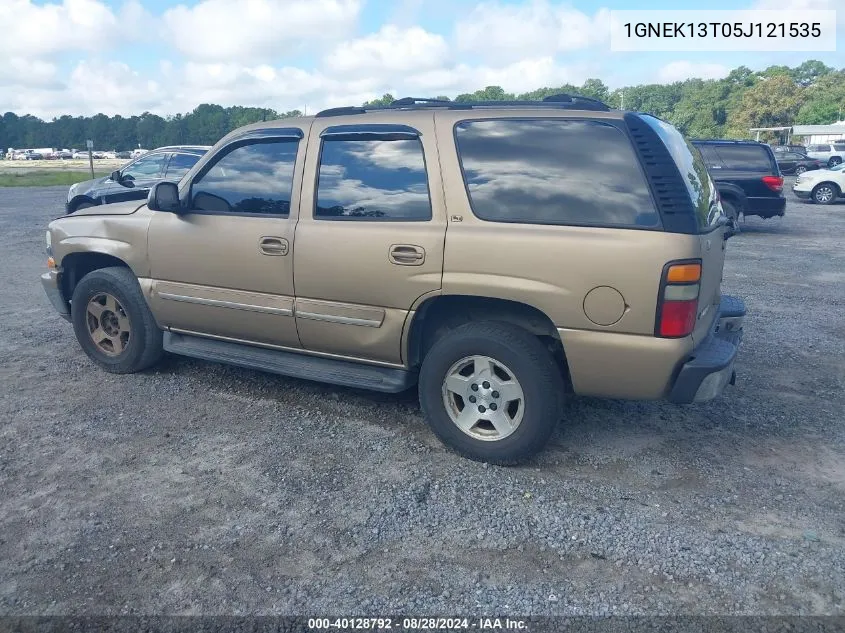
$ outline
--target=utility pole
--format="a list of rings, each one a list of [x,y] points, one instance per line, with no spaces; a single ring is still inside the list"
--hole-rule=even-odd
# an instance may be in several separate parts
[[[620,109],[623,110],[624,110],[624,90],[625,89],[621,90],[621,100]]]

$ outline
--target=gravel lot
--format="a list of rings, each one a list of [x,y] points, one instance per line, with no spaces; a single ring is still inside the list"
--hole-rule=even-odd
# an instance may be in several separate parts
[[[749,219],[729,245],[724,291],[744,297],[749,309],[736,386],[718,401],[696,406],[573,399],[549,449],[529,466],[506,469],[462,460],[442,447],[424,425],[414,395],[375,395],[174,357],[143,375],[115,376],[96,369],[78,348],[69,325],[54,314],[37,280],[44,267],[44,227],[59,214],[66,188],[0,189],[0,429],[0,614],[481,614],[845,614],[845,203],[825,208],[791,201],[784,220]]]

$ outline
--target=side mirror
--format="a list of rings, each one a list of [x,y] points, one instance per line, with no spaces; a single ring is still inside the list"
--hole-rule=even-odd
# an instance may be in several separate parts
[[[178,187],[176,183],[166,181],[162,181],[153,185],[148,195],[147,205],[149,209],[160,211],[178,213],[180,209],[180,204]]]
[[[121,175],[120,170],[114,170],[110,175],[110,179],[115,182],[120,183],[121,181]]]

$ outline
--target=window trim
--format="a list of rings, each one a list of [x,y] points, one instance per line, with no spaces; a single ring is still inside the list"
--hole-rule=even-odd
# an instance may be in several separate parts
[[[531,226],[551,226],[585,228],[600,228],[665,232],[663,219],[650,183],[627,131],[622,125],[622,121],[618,122],[614,119],[563,116],[559,117],[540,116],[534,117],[497,117],[468,118],[456,121],[453,125],[452,136],[468,206],[474,218],[479,221],[500,224],[519,224]],[[459,125],[463,123],[485,122],[486,121],[583,121],[603,124],[616,129],[628,142],[655,213],[661,222],[655,227],[601,223],[572,223],[507,220],[492,220],[481,217],[477,212],[470,192],[457,135]]]
[[[201,160],[203,155],[187,151],[174,150],[170,152],[164,172],[164,179],[173,182],[177,182],[183,177]],[[168,173],[171,163],[177,155],[196,157],[197,161],[184,173],[175,181],[170,180]]]
[[[295,144],[296,148],[290,193],[292,205],[294,191],[293,182],[295,178],[302,135],[284,134],[277,136],[240,136],[219,149],[200,169],[192,178],[188,187],[186,201],[187,207],[182,210],[181,214],[211,215],[245,217],[274,218],[290,218],[290,210],[287,214],[249,213],[230,211],[215,211],[192,209],[194,184],[207,173],[221,160],[235,150],[248,145],[263,145],[284,142]]]
[[[350,132],[344,132],[342,139],[331,135],[324,139],[321,132],[319,141],[320,145],[316,164],[313,196],[312,221],[352,222],[384,222],[388,223],[405,222],[411,223],[432,222],[434,217],[434,213],[425,147],[422,141],[422,135],[413,128],[406,126],[397,126],[385,124],[386,128],[405,127],[416,132],[416,136],[407,138],[389,138],[392,134],[373,134],[372,129],[374,125],[331,126],[334,127],[370,129],[367,137],[361,137],[345,138]],[[358,216],[321,216],[317,215],[319,195],[319,187],[323,150],[326,140],[333,141],[359,141],[384,140],[388,141],[407,140],[416,140],[422,153],[423,165],[429,207],[429,216],[425,218],[382,218]]]

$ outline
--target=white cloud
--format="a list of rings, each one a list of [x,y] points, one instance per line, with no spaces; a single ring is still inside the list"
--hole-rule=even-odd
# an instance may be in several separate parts
[[[501,4],[493,2],[485,2],[476,6],[470,14],[458,22],[455,28],[455,39],[459,50],[473,53],[493,63],[505,63],[527,58],[586,48],[606,41],[610,34],[610,14],[608,9],[601,9],[592,16],[568,6],[552,4],[546,0],[531,0],[523,4]]]
[[[188,58],[209,61],[267,61],[278,55],[291,52],[301,46],[312,50],[321,42],[332,41],[347,35],[356,22],[361,4],[360,0],[204,0],[191,7],[180,5],[166,11],[163,18],[167,39]]]
[[[796,18],[800,21],[800,12],[810,10],[837,10],[837,22],[838,26],[845,26],[845,7],[843,7],[841,0],[757,0],[751,8],[755,10],[788,10],[796,12]]]
[[[55,65],[46,61],[15,56],[4,59],[4,64],[0,64],[0,86],[24,86],[47,87],[58,84],[57,69]]]
[[[137,35],[141,24],[148,15],[137,1],[131,0],[123,5],[118,13],[113,12],[106,4],[97,0],[63,0],[59,3],[36,5],[30,0],[1,0],[0,5],[0,24],[4,25],[3,34],[0,38],[0,54],[7,55],[11,54],[43,57],[72,50],[98,51]]]
[[[365,37],[340,44],[324,59],[327,70],[341,74],[358,74],[402,72],[423,69],[436,68],[444,63],[449,52],[447,43],[442,36],[430,33],[417,26],[405,29],[399,28],[393,25],[385,25],[376,33]]]
[[[727,76],[731,69],[724,65],[712,63],[702,63],[686,61],[675,61],[667,64],[660,68],[657,73],[657,80],[661,83],[669,83],[686,80],[691,78],[710,79],[719,79]]]

